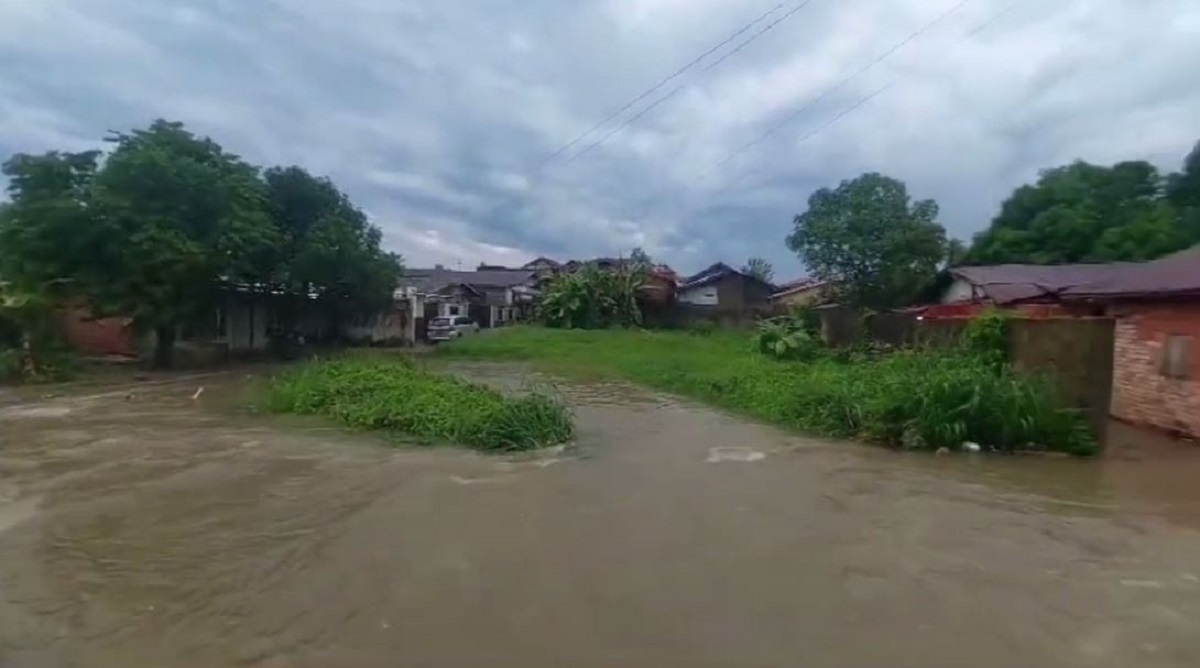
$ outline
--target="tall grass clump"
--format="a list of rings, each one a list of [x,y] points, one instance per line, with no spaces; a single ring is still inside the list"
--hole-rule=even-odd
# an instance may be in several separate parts
[[[993,330],[1004,324],[988,321],[967,346],[943,350],[917,350],[850,356],[811,353],[808,339],[799,339],[795,356],[791,342],[785,344],[783,359],[760,337],[718,330],[708,336],[635,330],[569,331],[520,326],[461,341],[438,354],[467,358],[527,361],[550,371],[583,378],[622,379],[690,397],[755,418],[816,435],[858,439],[912,449],[959,449],[967,440],[998,451],[1047,450],[1089,455],[1097,449],[1095,436],[1082,413],[1068,406],[1048,379],[1012,372],[993,352],[1003,341]]]
[[[270,387],[269,406],[275,412],[326,416],[352,427],[388,431],[427,442],[450,442],[488,451],[516,451],[540,448],[571,440],[574,432],[572,417],[565,404],[549,394],[538,392],[519,397],[507,396],[495,390],[459,379],[433,373],[401,360],[347,359],[310,362],[275,379]]]

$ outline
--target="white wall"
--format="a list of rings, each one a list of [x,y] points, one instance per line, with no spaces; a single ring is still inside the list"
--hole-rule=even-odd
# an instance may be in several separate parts
[[[956,278],[953,282],[942,295],[941,303],[945,304],[970,301],[974,298],[974,286],[970,283],[960,278]]]
[[[713,284],[693,288],[679,293],[677,299],[679,302],[688,304],[713,306],[718,305],[718,289],[717,285]]]

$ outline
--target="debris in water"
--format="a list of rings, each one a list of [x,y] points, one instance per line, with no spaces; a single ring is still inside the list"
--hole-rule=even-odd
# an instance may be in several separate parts
[[[1127,579],[1119,581],[1123,586],[1140,588],[1155,589],[1161,589],[1163,586],[1161,582],[1154,580],[1141,580]]]
[[[200,386],[195,392],[192,396],[192,400],[198,400],[203,393],[205,389],[203,386]]]
[[[962,449],[967,452],[974,453],[981,452],[982,448],[978,443],[968,441],[962,444]]]
[[[936,450],[935,454],[938,456],[943,456],[951,454],[951,451],[946,447],[941,447]]]
[[[747,447],[717,447],[710,449],[707,461],[710,463],[715,463],[728,461],[739,462],[752,462],[761,460],[765,458],[765,454]]]

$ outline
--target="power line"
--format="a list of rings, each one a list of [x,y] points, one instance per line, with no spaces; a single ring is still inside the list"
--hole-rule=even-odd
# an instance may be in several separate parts
[[[960,2],[941,14],[936,18],[902,40],[851,75],[845,78],[799,109],[786,117],[780,122],[770,127],[759,136],[716,163],[712,169],[705,176],[731,161],[763,141],[779,129],[804,113],[810,110],[823,100],[855,79],[873,68],[960,10],[973,0],[962,0]]]
[[[611,113],[582,133],[558,149],[540,163],[539,167],[543,166],[564,153],[576,144],[592,133],[686,72],[723,47],[737,39],[741,35],[748,31],[785,6],[784,2],[775,6],[696,57],[674,72],[637,96],[623,106]]]
[[[545,159],[535,168],[536,172],[589,135],[707,58],[735,40],[785,7],[787,3],[779,3],[739,29],[627,103],[557,150]],[[743,49],[764,34],[795,14],[814,0],[804,0],[791,9],[714,61],[705,71],[709,70]],[[680,85],[642,110],[619,126],[568,159],[564,164],[570,164],[608,139],[671,97],[685,86]],[[513,195],[506,198],[488,210],[486,215],[490,215],[509,203],[515,203],[521,199],[523,195]]]
[[[566,164],[570,164],[585,154],[598,147],[610,138],[630,125],[684,89],[687,84],[680,84],[616,127],[566,160]],[[763,35],[784,21],[790,18],[811,3],[813,0],[805,0],[771,23],[707,66],[704,71],[710,71]]]
[[[799,111],[790,115],[781,122],[773,126],[757,138],[734,153],[718,162],[715,166],[696,180],[702,180],[728,162],[796,118],[819,101],[891,55],[966,5],[971,0],[964,0],[890,49],[867,66],[831,88]],[[903,79],[901,74],[888,83],[854,102],[823,124],[803,136],[796,142],[797,146],[806,142],[885,92]],[[1011,4],[967,33],[960,41],[964,41],[978,34],[1015,9],[1015,4]],[[753,171],[739,177],[729,184],[715,191],[711,196],[718,196],[731,190],[753,173]],[[652,198],[647,204],[652,205],[654,201],[664,198]]]

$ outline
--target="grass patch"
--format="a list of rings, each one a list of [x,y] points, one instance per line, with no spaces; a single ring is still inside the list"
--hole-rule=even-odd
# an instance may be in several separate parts
[[[967,440],[1000,450],[1052,450],[1088,455],[1096,450],[1095,436],[1080,412],[1067,409],[1052,386],[1042,379],[1016,375],[983,356],[951,352],[903,352],[849,362],[825,356],[808,362],[780,361],[759,353],[747,335],[722,331],[705,335],[634,330],[554,330],[531,327],[513,327],[458,341],[439,350],[438,355],[458,358],[527,361],[546,370],[576,377],[622,379],[701,400],[772,423],[819,435],[859,439],[916,449],[959,448]]]
[[[488,451],[515,451],[535,449],[569,441],[574,433],[572,417],[564,403],[543,391],[519,397],[508,396],[490,388],[445,375],[433,373],[402,359],[359,358],[309,362],[271,381],[268,405],[275,412],[326,416],[353,427],[392,432],[424,442],[450,442]]]

